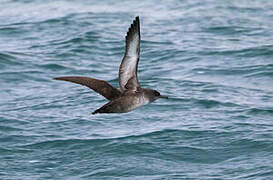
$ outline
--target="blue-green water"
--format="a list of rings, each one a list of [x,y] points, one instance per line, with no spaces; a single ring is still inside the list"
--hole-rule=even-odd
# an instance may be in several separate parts
[[[2,0],[0,15],[0,179],[168,179],[273,179],[273,9],[271,0],[237,0],[161,1],[88,1],[18,0]],[[153,88],[170,97],[168,100],[160,100],[125,114],[115,114],[91,115],[91,112],[107,102],[104,98],[85,87],[66,82],[52,81],[53,77],[67,75],[83,75],[106,80],[118,88],[118,69],[123,56],[127,29],[137,14],[141,20],[141,57],[139,65],[139,76],[142,87]]]

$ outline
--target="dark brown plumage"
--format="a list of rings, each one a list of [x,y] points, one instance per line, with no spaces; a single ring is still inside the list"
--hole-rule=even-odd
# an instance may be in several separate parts
[[[109,84],[105,81],[92,78],[88,77],[74,76],[58,77],[53,79],[67,81],[75,83],[86,86],[90,88],[96,92],[100,94],[110,101],[104,105],[100,108],[94,111],[92,114],[101,113],[122,113],[130,111],[136,108],[141,106],[152,102],[159,98],[168,98],[167,96],[163,96],[158,92],[154,90],[141,88],[138,80],[137,73],[137,69],[139,60],[140,52],[140,26],[139,17],[137,16],[131,25],[127,33],[126,39],[125,54],[122,60],[119,70],[119,79],[120,91]]]
[[[56,80],[60,80],[67,81],[79,84],[85,86],[86,86],[98,93],[105,97],[106,99],[111,100],[115,99],[121,96],[121,92],[117,89],[115,88],[105,81],[92,78],[88,77],[76,76],[69,76],[65,77],[57,77],[53,79]]]

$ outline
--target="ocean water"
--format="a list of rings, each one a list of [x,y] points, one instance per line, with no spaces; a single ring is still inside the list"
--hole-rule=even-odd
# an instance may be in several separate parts
[[[133,179],[273,179],[273,8],[271,0],[225,0],[221,1],[211,0],[124,1],[104,0],[97,1],[41,0],[1,0],[0,23],[0,179]],[[124,39],[129,26],[138,14],[141,21],[141,56],[139,64],[139,77],[142,87],[153,88],[170,97],[168,100],[162,99],[125,114],[107,114],[91,115],[92,112],[107,102],[103,97],[85,87],[67,82],[53,81],[52,77],[68,75],[88,76],[106,80],[118,89],[118,69],[123,56],[125,43]]]

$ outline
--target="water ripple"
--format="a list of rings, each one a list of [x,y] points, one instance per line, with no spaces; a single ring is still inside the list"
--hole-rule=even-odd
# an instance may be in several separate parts
[[[77,1],[31,1],[5,0],[1,2],[0,21],[0,107],[0,179],[272,179],[272,147],[273,83],[272,7],[272,1],[217,1],[213,0],[197,1],[127,1],[97,2]],[[126,114],[104,114],[92,116],[91,112],[108,101],[88,88],[70,83],[51,80],[53,77],[71,75],[86,76],[106,80],[118,89],[118,69],[124,53],[126,32],[133,18],[138,15],[141,20],[141,46],[138,76],[142,87],[156,89],[162,94],[170,96],[168,100],[161,99]]]

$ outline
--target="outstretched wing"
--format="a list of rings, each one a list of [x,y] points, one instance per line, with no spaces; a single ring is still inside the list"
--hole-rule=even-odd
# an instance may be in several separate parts
[[[60,80],[67,81],[79,84],[91,88],[91,89],[105,97],[106,99],[111,100],[115,99],[119,97],[120,97],[121,93],[118,89],[115,88],[105,81],[92,78],[88,77],[74,76],[69,76],[65,77],[57,77],[53,79],[58,80]]]
[[[119,70],[119,81],[121,93],[127,89],[134,89],[134,90],[140,87],[137,75],[137,71],[139,59],[140,49],[140,26],[139,17],[137,16],[131,25],[127,33],[126,40],[126,49],[125,54],[121,63]]]

